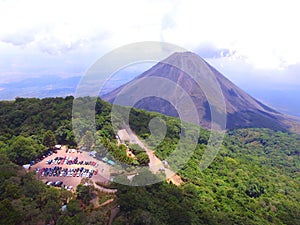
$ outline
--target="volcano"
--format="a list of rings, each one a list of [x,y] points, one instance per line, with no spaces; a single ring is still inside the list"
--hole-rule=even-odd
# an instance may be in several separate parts
[[[226,117],[226,129],[249,128],[269,128],[273,130],[287,131],[293,128],[293,125],[296,120],[275,110],[252,97],[234,84],[218,71],[206,62],[206,61],[196,54],[191,52],[180,52],[171,55],[137,77],[129,82],[101,97],[103,99],[112,103],[127,89],[126,94],[129,98],[133,98],[136,93],[144,92],[145,86],[141,85],[140,81],[152,79],[156,79],[157,86],[152,84],[153,95],[147,94],[145,98],[139,99],[134,105],[136,108],[159,112],[168,116],[181,117],[173,101],[179,102],[184,92],[190,98],[192,103],[198,114],[197,123],[206,128],[210,129],[212,120],[212,109],[225,109]],[[158,94],[167,92],[168,100],[163,98]],[[164,86],[159,80],[172,85],[173,88]],[[216,80],[217,87],[211,86],[210,80]],[[117,103],[123,105],[128,105],[125,100],[125,103]],[[186,105],[186,110],[188,113],[189,105]],[[140,92],[131,92],[130,90],[137,90]],[[218,89],[221,93],[222,99],[218,93]],[[192,119],[188,122],[196,123]],[[177,92],[180,88],[181,93]]]

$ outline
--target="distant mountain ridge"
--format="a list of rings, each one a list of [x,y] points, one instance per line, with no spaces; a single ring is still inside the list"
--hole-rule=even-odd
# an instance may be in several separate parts
[[[199,56],[191,52],[185,52],[181,53],[175,53],[152,67],[133,80],[102,96],[103,99],[112,103],[121,92],[125,88],[131,85],[135,82],[144,78],[157,77],[167,79],[177,84],[190,95],[199,115],[199,124],[210,129],[211,119],[211,114],[210,105],[208,99],[195,80],[178,68],[189,67],[194,74],[202,79],[209,79],[209,76],[213,76],[218,81],[225,100],[227,117],[227,129],[246,128],[252,127],[261,128],[269,128],[275,130],[280,130],[285,131],[295,127],[296,120],[277,111],[263,104],[249,95],[234,84]],[[156,97],[148,97],[136,103],[135,107],[151,111],[156,111],[166,115],[178,117],[178,114],[173,106],[166,101]],[[176,90],[172,93],[177,98]],[[179,66],[177,68],[169,64]],[[216,107],[219,107],[217,103]]]
[[[19,81],[13,82],[5,84],[0,84],[0,100],[10,100],[16,97],[24,97],[28,98],[35,97],[41,98],[63,96],[63,97],[75,94],[76,88],[81,78],[80,76],[64,78],[57,76],[45,76],[47,77],[29,78]]]

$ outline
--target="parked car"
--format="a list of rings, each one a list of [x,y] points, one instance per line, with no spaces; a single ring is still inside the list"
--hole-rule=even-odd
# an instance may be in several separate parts
[[[54,184],[54,182],[50,181],[47,183],[47,186],[50,186]]]
[[[55,182],[54,186],[58,187],[62,187],[60,186],[64,183],[62,181],[59,181]]]

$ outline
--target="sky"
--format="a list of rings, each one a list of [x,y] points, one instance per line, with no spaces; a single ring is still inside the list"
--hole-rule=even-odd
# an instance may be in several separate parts
[[[83,1],[51,0],[0,0],[0,84],[23,80],[29,78],[56,76],[64,77],[81,76],[99,58],[108,52],[123,45],[143,41],[162,41],[172,43],[197,53],[235,83],[253,94],[269,90],[275,90],[284,93],[289,93],[289,89],[299,89],[300,81],[298,72],[300,68],[300,33],[298,22],[300,18],[298,7],[298,1],[286,0],[261,1],[253,0],[212,0],[208,1],[196,0],[129,0],[125,1],[117,0],[104,1],[98,0]],[[294,101],[299,101],[299,97],[294,96]]]

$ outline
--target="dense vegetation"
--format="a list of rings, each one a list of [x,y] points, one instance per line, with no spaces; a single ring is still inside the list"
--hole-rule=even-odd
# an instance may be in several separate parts
[[[192,205],[192,210],[186,208],[192,219],[191,224],[267,224],[271,223],[280,224],[299,224],[300,218],[300,153],[300,136],[293,134],[273,131],[269,129],[257,129],[253,128],[229,131],[225,137],[222,149],[208,169],[201,171],[199,165],[206,147],[210,133],[203,129],[199,129],[200,135],[197,147],[192,158],[188,163],[179,173],[186,182],[180,188],[185,195],[185,201]],[[174,149],[178,141],[178,135],[182,128],[178,120],[171,118],[166,118],[170,125],[166,137],[156,148],[156,155],[163,159],[167,157]],[[138,124],[144,128],[154,115],[147,113],[141,121],[137,115],[134,119],[133,128],[140,137],[149,137],[150,133],[145,129],[141,129]],[[146,211],[156,213],[147,207]],[[130,202],[127,198],[127,204],[135,204]],[[135,210],[131,210],[131,214],[135,214]],[[137,215],[129,215],[129,218],[134,217]]]
[[[36,179],[33,173],[26,173],[22,169],[11,162],[9,160],[5,155],[0,155],[0,224],[6,225],[17,224],[31,225],[42,224],[54,224],[61,225],[72,224],[76,225],[89,224],[103,224],[107,223],[107,218],[103,212],[104,211],[92,211],[91,206],[87,200],[91,199],[91,191],[94,189],[89,186],[78,185],[76,198],[71,192],[64,189],[57,189],[53,187],[47,187],[43,182],[36,180]],[[66,211],[62,211],[62,206],[68,202]]]
[[[300,218],[300,139],[298,135],[272,131],[268,129],[242,129],[229,131],[225,137],[222,148],[215,160],[206,170],[200,171],[199,164],[206,147],[210,133],[203,129],[197,128],[200,135],[197,141],[198,145],[192,157],[179,173],[185,183],[178,187],[164,182],[144,187],[135,187],[113,184],[118,190],[117,200],[121,207],[121,212],[113,224],[272,224],[299,224]],[[52,188],[48,188],[42,183],[34,179],[31,174],[26,174],[18,165],[28,163],[41,155],[56,142],[76,146],[75,139],[71,123],[73,97],[61,98],[31,99],[18,98],[14,101],[0,101],[0,224],[36,224],[40,223],[73,224],[107,224],[108,208],[94,210],[88,206],[92,190],[79,185],[76,197],[71,197],[69,192]],[[130,127],[151,146],[155,149],[157,156],[162,159],[166,158],[177,145],[180,132],[187,132],[184,126],[177,119],[153,113],[132,109],[130,113]],[[130,146],[133,153],[139,157],[135,160],[126,156],[123,145],[117,146],[110,115],[111,106],[99,99],[96,106],[96,127],[98,131],[95,135],[88,133],[89,124],[78,124],[82,137],[79,144],[95,149],[100,154],[106,153],[100,143],[104,144],[111,157],[126,163],[131,166],[147,164],[149,160],[138,146]],[[160,136],[152,137],[148,125],[151,119],[158,116],[166,121],[167,131],[166,136],[159,145],[155,145]],[[68,211],[63,213],[60,209],[66,198],[73,198],[68,204]],[[131,181],[124,176],[124,181],[138,184],[142,176],[137,176]],[[86,98],[81,98],[82,103],[88,102]],[[91,144],[95,138],[95,145]]]

